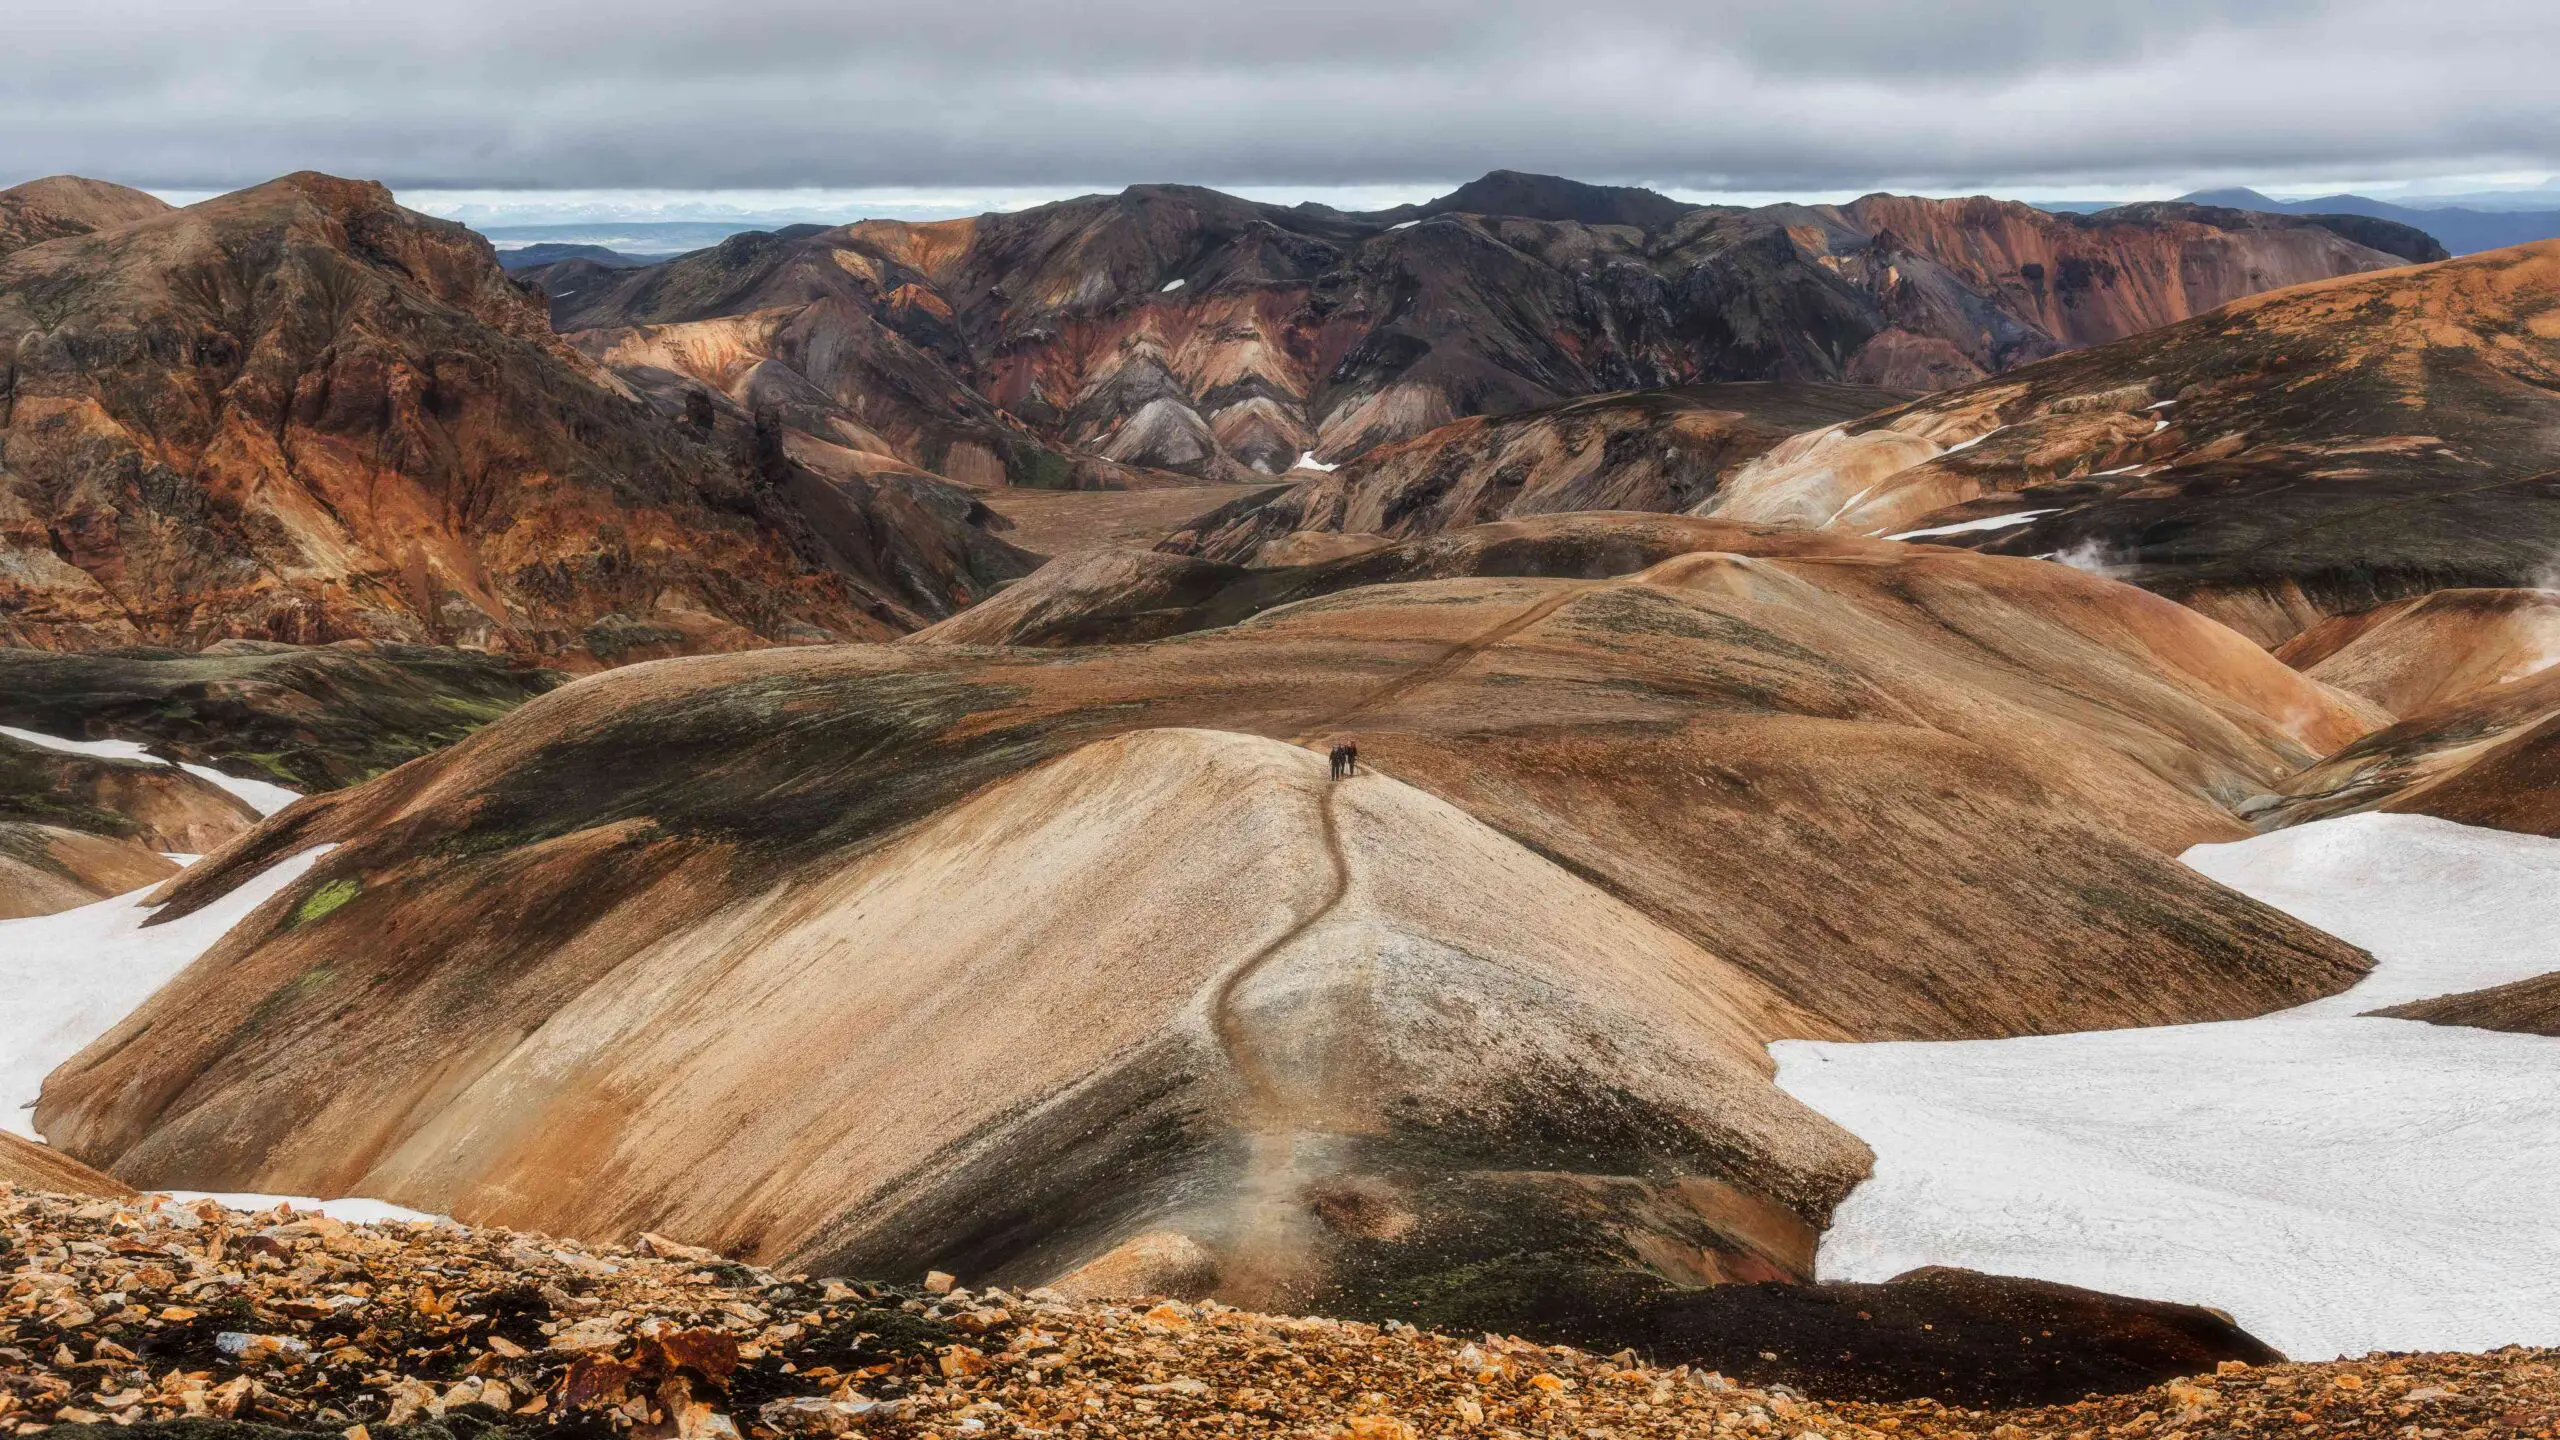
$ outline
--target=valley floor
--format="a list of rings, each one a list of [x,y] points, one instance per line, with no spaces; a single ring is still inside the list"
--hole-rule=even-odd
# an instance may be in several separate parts
[[[1400,1326],[1265,1316],[1213,1304],[1072,1302],[1048,1292],[915,1292],[763,1272],[648,1236],[635,1252],[447,1223],[352,1226],[283,1209],[250,1216],[203,1203],[88,1201],[0,1189],[0,1226],[17,1280],[0,1299],[0,1428],[239,1420],[321,1435],[569,1434],[680,1437],[853,1434],[876,1436],[1297,1435],[1413,1440],[1424,1434],[1539,1437],[1728,1435],[1865,1440],[1893,1437],[2163,1437],[2171,1435],[2548,1436],[2560,1418],[2560,1371],[2554,1351],[2387,1357],[2346,1364],[2245,1367],[2118,1397],[2024,1411],[1964,1411],[1929,1402],[1843,1403],[1733,1384],[1720,1375],[1493,1336],[1464,1339]]]
[[[1117,491],[1076,491],[1004,487],[983,492],[977,498],[1014,526],[1001,537],[1025,549],[1060,558],[1113,548],[1149,548],[1188,521],[1243,497],[1261,493],[1288,482],[1276,476],[1266,484],[1215,484]]]
[[[2373,1009],[2538,976],[2560,967],[2560,841],[2377,812],[2189,851],[2188,865],[2371,951],[2377,968],[2348,993],[2258,1019],[2228,1023],[1943,1044],[1780,1043],[1780,1085],[1866,1140],[1877,1152],[1876,1172],[1839,1210],[1819,1252],[1824,1279],[1880,1280],[1917,1266],[1942,1263],[2226,1310],[2252,1333],[2296,1358],[2560,1342],[2560,1084],[2560,1040],[2370,1016]]]

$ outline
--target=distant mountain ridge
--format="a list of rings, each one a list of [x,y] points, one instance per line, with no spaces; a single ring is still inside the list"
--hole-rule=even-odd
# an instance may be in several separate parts
[[[664,257],[630,255],[601,245],[544,242],[510,249],[498,249],[497,257],[502,268],[511,273],[575,259],[587,261],[611,269],[635,268],[657,263]]]
[[[2264,289],[2394,266],[2434,251],[2426,236],[2363,219],[2351,224],[2164,203],[2081,217],[1995,200],[1872,196],[1841,206],[1700,207],[1649,191],[1499,170],[1428,204],[1363,214],[1257,203],[1198,186],[1154,185],[973,219],[744,233],[658,266],[620,271],[579,259],[523,272],[551,298],[554,328],[662,408],[700,403],[761,414],[847,465],[911,465],[971,484],[1141,484],[1149,473],[1235,482],[1287,471],[1304,454],[1335,463],[1468,416],[1510,414],[1611,391],[1755,380],[1810,381],[1924,392],[1964,384],[2032,360],[2167,324]]]
[[[2560,208],[2545,210],[2483,210],[2464,207],[2412,208],[2353,194],[2338,194],[2297,201],[2279,201],[2251,189],[2238,187],[2194,193],[2180,197],[2180,202],[2260,213],[2305,216],[2359,216],[2419,229],[2439,241],[2454,255],[2469,254],[2560,237]]]

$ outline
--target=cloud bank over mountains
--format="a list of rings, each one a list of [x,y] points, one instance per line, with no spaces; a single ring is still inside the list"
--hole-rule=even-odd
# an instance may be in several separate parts
[[[1502,166],[1725,192],[2129,185],[2210,177],[2481,172],[2560,166],[2560,94],[2545,83],[2560,16],[2545,0],[2469,0],[2456,16],[2416,17],[2394,0],[1826,0],[1533,4],[1456,0],[1319,0],[1284,11],[1161,0],[984,0],[926,8],[877,0],[745,0],[708,8],[680,0],[377,7],[299,0],[219,14],[184,0],[102,0],[27,18],[0,59],[0,176],[87,172],[155,186],[225,188],[302,166],[383,178],[405,188],[1066,188],[1174,177],[1219,185],[1355,185],[1447,180]]]

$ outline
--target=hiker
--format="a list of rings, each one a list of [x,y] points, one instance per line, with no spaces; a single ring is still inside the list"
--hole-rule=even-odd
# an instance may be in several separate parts
[[[1328,753],[1331,767],[1331,777],[1336,780],[1344,778],[1347,766],[1347,751],[1345,746],[1337,744]]]
[[[1347,743],[1341,747],[1343,772],[1346,776],[1357,776],[1357,750],[1356,743]]]

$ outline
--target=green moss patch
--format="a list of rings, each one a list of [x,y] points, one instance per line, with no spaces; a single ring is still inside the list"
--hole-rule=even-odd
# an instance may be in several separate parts
[[[362,888],[360,880],[350,877],[343,877],[326,882],[304,898],[295,912],[291,926],[297,927],[321,920],[342,907],[358,895]]]

